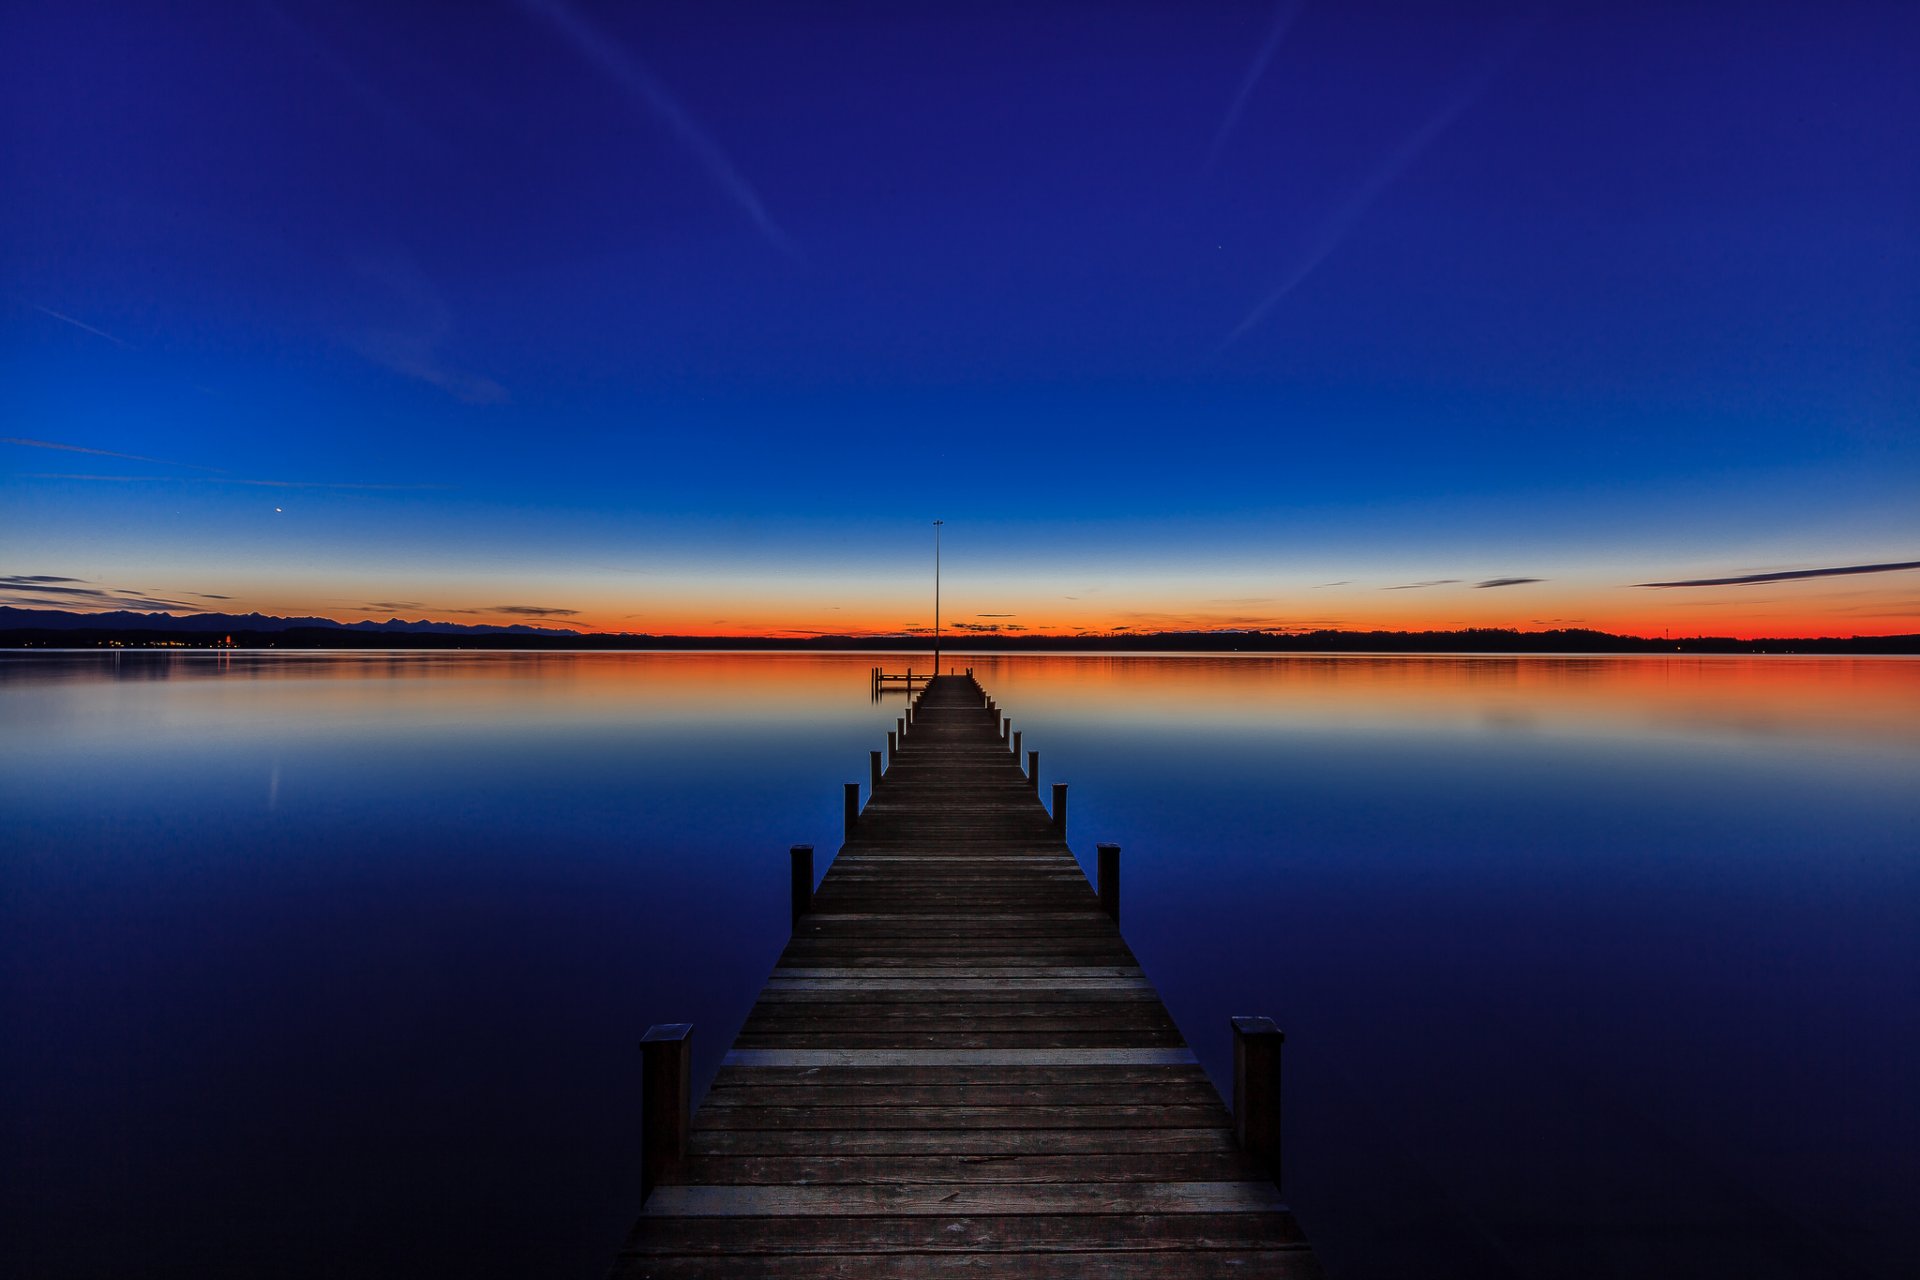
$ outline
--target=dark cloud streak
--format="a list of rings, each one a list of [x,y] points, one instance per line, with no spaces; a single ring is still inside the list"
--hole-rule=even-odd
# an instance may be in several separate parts
[[[1635,587],[1656,589],[1745,585],[1828,577],[1906,571],[1920,568],[1920,561],[1910,561],[1775,572],[1726,577],[1638,583]]]

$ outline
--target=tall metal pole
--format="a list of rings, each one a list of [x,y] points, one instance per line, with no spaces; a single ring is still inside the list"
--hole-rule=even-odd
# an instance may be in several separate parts
[[[936,519],[934,523],[936,534],[935,628],[934,673],[937,677],[940,660],[940,548],[941,528],[944,522]]]

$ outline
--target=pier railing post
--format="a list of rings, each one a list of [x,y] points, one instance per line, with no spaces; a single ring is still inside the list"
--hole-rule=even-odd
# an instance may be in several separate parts
[[[882,752],[878,749],[870,751],[870,795],[877,795],[883,772]]]
[[[903,742],[906,735],[906,719],[903,715],[902,717],[897,718],[897,730],[899,739]]]
[[[887,745],[889,768],[897,761],[898,749],[898,737],[895,731],[887,731]]]
[[[1003,743],[1007,742],[1011,733],[1011,717],[1002,715],[1001,719],[1000,736]]]
[[[692,1024],[654,1024],[642,1038],[642,1145],[641,1198],[643,1203],[655,1187],[673,1182],[679,1175],[685,1155],[690,1118],[690,1051]]]
[[[1234,1041],[1234,1120],[1236,1136],[1244,1152],[1259,1159],[1270,1172],[1276,1187],[1281,1184],[1281,1055],[1284,1035],[1269,1018],[1243,1016],[1231,1018]]]
[[[1120,910],[1120,845],[1112,843],[1099,843],[1096,847],[1096,888],[1101,909],[1118,923]]]
[[[797,928],[802,917],[811,911],[814,891],[813,856],[813,846],[809,844],[797,844],[790,847],[792,915],[792,927]]]
[[[1020,763],[1021,747],[1022,731],[1013,731],[1011,737],[1012,751],[1016,764]]]
[[[847,781],[844,785],[844,839],[850,840],[858,820],[860,807],[859,800],[859,783]]]
[[[1068,784],[1056,781],[1053,785],[1053,827],[1062,840],[1066,838],[1067,824],[1067,796]]]
[[[1039,794],[1040,783],[1039,766],[1039,751],[1031,750],[1027,753],[1028,763],[1028,779],[1035,794]]]

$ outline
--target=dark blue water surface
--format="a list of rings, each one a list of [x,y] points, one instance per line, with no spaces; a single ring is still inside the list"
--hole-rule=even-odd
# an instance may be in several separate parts
[[[1334,1276],[1847,1276],[1907,1274],[1920,1155],[1920,663],[1898,659],[1146,657],[968,658],[1042,756],[1043,782],[1071,781],[1074,849],[1124,845],[1124,931],[1215,1079],[1224,1079],[1230,1014],[1269,1013],[1286,1029],[1286,1191]],[[788,844],[837,845],[841,781],[860,779],[901,705],[868,697],[870,655],[0,654],[0,1113],[6,1274],[595,1276],[605,1268],[637,1205],[637,1037],[652,1021],[694,1021],[698,1079],[709,1080],[785,939]]]

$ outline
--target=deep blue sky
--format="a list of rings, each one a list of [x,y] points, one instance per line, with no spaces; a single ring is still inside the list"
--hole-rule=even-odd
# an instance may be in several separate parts
[[[921,621],[928,520],[945,517],[955,611],[1014,614],[1005,626],[1579,623],[1755,631],[1915,631],[1920,575],[1909,571],[1706,589],[1634,585],[1920,559],[1920,9],[1912,5],[593,5],[534,0],[485,5],[6,4],[0,37],[3,434],[106,453],[0,444],[6,575],[72,579],[62,595],[9,579],[4,603],[206,602],[347,616],[526,609],[596,627],[829,629]]]

